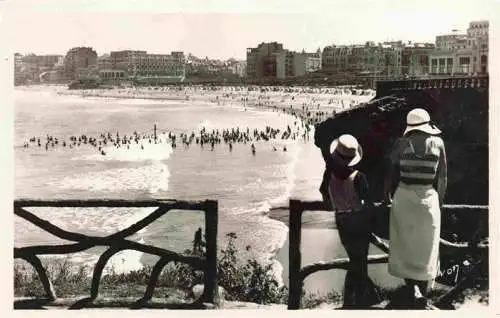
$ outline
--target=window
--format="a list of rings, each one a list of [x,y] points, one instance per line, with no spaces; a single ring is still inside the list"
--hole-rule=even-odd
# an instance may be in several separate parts
[[[431,73],[435,74],[438,73],[437,59],[432,59],[431,62]]]
[[[470,64],[470,58],[468,57],[460,57],[459,60],[459,64],[461,65]]]
[[[470,57],[459,57],[459,64],[458,71],[465,74],[469,73],[470,67]]]
[[[421,55],[420,58],[420,65],[425,65],[427,66],[429,61],[427,60],[429,60],[428,56],[425,55]]]

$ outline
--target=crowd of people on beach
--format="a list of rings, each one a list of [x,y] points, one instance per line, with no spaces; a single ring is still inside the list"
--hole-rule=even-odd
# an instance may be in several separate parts
[[[253,86],[222,86],[200,85],[190,85],[188,86],[169,86],[119,87],[112,89],[93,89],[78,91],[69,90],[57,92],[60,94],[69,95],[77,94],[86,97],[132,98],[160,100],[172,100],[182,102],[207,102],[226,107],[235,106],[270,109],[274,111],[280,111],[295,116],[308,124],[313,125],[339,112],[363,103],[374,97],[375,93],[373,90],[356,88],[355,86],[335,87],[293,87],[275,86],[271,87]]]

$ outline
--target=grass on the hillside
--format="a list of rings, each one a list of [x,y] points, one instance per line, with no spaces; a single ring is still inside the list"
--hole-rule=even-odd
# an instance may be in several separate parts
[[[218,262],[218,284],[226,290],[225,299],[231,301],[253,302],[260,304],[286,304],[288,296],[288,289],[284,286],[280,286],[273,273],[271,264],[262,264],[254,259],[249,259],[244,262],[239,261],[235,244],[237,238],[235,233],[229,233],[227,246],[220,251]],[[66,259],[57,259],[53,258],[43,260],[46,267],[47,273],[53,284],[58,297],[72,297],[90,295],[90,290],[92,269],[85,266],[73,264]],[[191,300],[192,295],[191,291],[193,286],[197,284],[203,284],[203,272],[193,270],[189,265],[169,263],[162,272],[158,280],[153,297]],[[141,298],[144,294],[152,269],[151,265],[126,273],[118,273],[112,268],[102,277],[99,289],[99,294],[104,297],[134,297]],[[36,272],[29,264],[16,262],[14,268],[14,293],[16,297],[44,297],[45,293]],[[302,297],[302,308],[314,308],[323,303],[338,304],[342,303],[342,296],[339,292],[334,291],[325,294],[305,293]],[[480,295],[487,303],[488,293],[487,279],[482,279],[483,283],[477,286],[472,293]],[[380,292],[383,299],[392,299],[399,291],[381,288]],[[429,296],[432,300],[444,294],[445,290],[435,290]],[[456,301],[463,302],[462,298]]]
[[[235,233],[229,233],[227,246],[220,251],[218,262],[218,284],[226,290],[225,300],[232,300],[252,302],[261,304],[276,303],[285,303],[288,294],[286,286],[280,286],[273,273],[271,264],[263,265],[255,259],[250,259],[245,262],[238,261],[237,252],[234,242],[237,238]],[[58,297],[67,297],[89,295],[90,291],[92,268],[81,265],[74,265],[66,259],[43,259],[47,273],[53,284]],[[143,297],[152,269],[151,265],[124,274],[110,268],[107,274],[103,275],[99,289],[99,294],[105,297]],[[189,297],[192,287],[197,284],[203,284],[203,272],[199,270],[195,271],[189,265],[169,263],[163,270],[156,285],[154,297],[164,297],[168,294],[185,298]],[[14,295],[20,297],[44,297],[45,293],[36,272],[29,264],[16,262],[14,268]]]

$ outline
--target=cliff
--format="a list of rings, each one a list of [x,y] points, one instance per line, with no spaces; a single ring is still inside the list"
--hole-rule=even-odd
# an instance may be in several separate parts
[[[376,201],[382,199],[386,160],[395,139],[401,136],[406,124],[406,115],[411,109],[419,107],[428,110],[434,123],[442,130],[442,137],[445,142],[448,161],[448,188],[445,200],[446,204],[488,204],[488,77],[476,77],[458,78],[451,78],[420,80],[394,81],[385,81],[377,83],[377,93],[375,98],[371,101],[339,114],[322,122],[316,127],[315,143],[319,148],[329,147],[332,140],[342,134],[347,133],[354,135],[362,145],[365,154],[359,168],[366,173]]]

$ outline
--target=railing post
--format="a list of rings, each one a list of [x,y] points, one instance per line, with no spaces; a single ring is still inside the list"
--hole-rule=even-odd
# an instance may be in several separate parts
[[[301,261],[301,252],[300,248],[301,244],[301,226],[302,204],[300,200],[290,200],[289,205],[290,210],[289,225],[289,286],[288,309],[299,309],[302,291],[302,287],[303,283],[300,277]]]
[[[204,272],[204,290],[203,295],[201,298],[204,302],[214,303],[218,293],[217,280],[217,244],[218,222],[218,202],[213,200],[206,200],[205,220],[206,246],[206,262]]]

